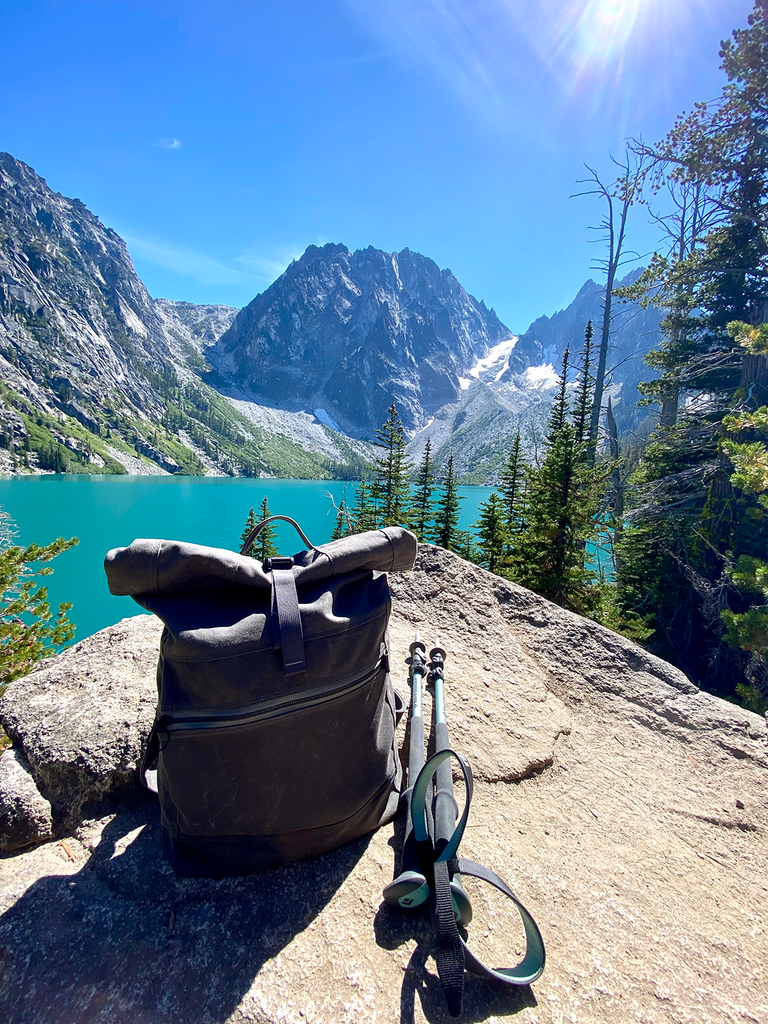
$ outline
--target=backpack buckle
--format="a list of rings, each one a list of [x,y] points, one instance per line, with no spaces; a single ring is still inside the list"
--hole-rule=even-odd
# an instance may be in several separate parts
[[[294,561],[293,557],[287,556],[273,556],[266,559],[263,564],[264,571],[269,572],[276,570],[286,570],[291,569],[294,565]]]

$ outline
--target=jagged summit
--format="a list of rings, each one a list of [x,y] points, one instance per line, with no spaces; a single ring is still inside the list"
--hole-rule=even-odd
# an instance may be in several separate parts
[[[323,407],[348,433],[370,436],[385,417],[389,403],[394,397],[408,430],[414,430],[461,391],[460,377],[492,348],[513,335],[494,313],[467,293],[449,269],[441,270],[434,261],[407,248],[390,254],[371,246],[351,252],[344,244],[329,243],[323,247],[312,245],[264,292],[247,305],[207,355],[220,373],[255,398],[293,409]]]
[[[0,472],[179,472],[319,476],[329,472],[356,475],[371,452],[365,442],[384,421],[393,398],[411,437],[410,456],[417,459],[429,436],[437,468],[451,455],[464,482],[495,483],[515,430],[546,423],[556,368],[566,343],[574,353],[580,345],[587,319],[600,320],[601,287],[589,280],[566,309],[536,320],[518,341],[490,307],[467,293],[450,269],[409,248],[389,253],[371,246],[353,251],[340,242],[309,246],[274,283],[239,312],[232,307],[153,299],[135,272],[125,241],[79,201],[54,192],[32,168],[6,153],[0,158]],[[630,304],[616,307],[609,366],[615,366],[610,390],[620,431],[638,427],[635,383],[648,374],[641,357],[655,342],[658,313]]]

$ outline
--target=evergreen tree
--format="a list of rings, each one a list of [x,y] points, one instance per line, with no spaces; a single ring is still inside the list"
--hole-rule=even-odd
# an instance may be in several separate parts
[[[352,533],[364,532],[376,528],[376,511],[367,481],[364,477],[356,491],[355,502],[351,514]]]
[[[499,496],[496,492],[492,492],[487,501],[480,505],[478,522],[473,525],[478,534],[480,554],[479,561],[482,566],[495,573],[504,563],[508,539],[503,503]]]
[[[275,543],[276,529],[273,524],[268,524],[261,531],[248,553],[252,557],[256,558],[263,562],[268,558],[278,554],[278,550]],[[253,507],[250,509],[241,538],[241,548],[255,526],[272,515],[268,505],[268,500],[265,494],[259,509],[259,516],[255,515]]]
[[[593,331],[591,318],[587,324],[579,374],[574,416],[575,435],[576,443],[580,445],[588,439],[592,410],[594,391],[594,377],[591,370]]]
[[[46,566],[35,571],[30,567],[37,563],[47,562],[78,543],[77,537],[67,541],[61,538],[45,546],[33,544],[23,549],[12,544],[7,514],[0,511],[0,593],[2,597],[2,611],[0,615],[0,694],[8,682],[30,672],[37,662],[53,655],[74,637],[75,627],[68,618],[67,613],[73,606],[69,603],[61,603],[55,618],[50,608],[46,587],[37,585],[37,577],[50,574],[52,569]]]
[[[479,562],[480,553],[474,542],[472,533],[468,530],[457,530],[455,538],[455,549],[456,553],[466,560],[472,562]]]
[[[409,512],[409,525],[420,541],[428,541],[432,534],[434,515],[432,504],[432,496],[434,484],[434,472],[431,457],[431,439],[428,437],[417,474],[415,492]]]
[[[511,541],[520,531],[522,524],[522,517],[525,489],[525,462],[521,445],[521,434],[518,428],[507,461],[501,472],[501,482],[500,491],[503,497],[503,512],[507,534]]]
[[[335,540],[340,539],[349,535],[351,531],[349,517],[347,511],[346,504],[343,500],[338,508],[333,531],[331,536],[331,540]]]
[[[445,479],[443,485],[443,492],[438,501],[435,519],[435,539],[439,545],[449,550],[456,550],[459,542],[458,531],[459,509],[459,501],[464,499],[457,494],[457,486],[454,474],[453,463],[453,455],[451,454],[448,459]]]
[[[253,507],[251,507],[247,516],[244,527],[240,537],[240,547],[242,547],[259,521],[257,518]],[[254,549],[252,548],[249,554],[255,557]]]
[[[655,262],[656,281],[646,274],[637,284],[660,296],[667,311],[660,348],[647,361],[662,374],[645,389],[648,398],[663,405],[660,427],[647,446],[636,479],[629,525],[622,541],[617,593],[623,610],[647,617],[653,629],[647,645],[710,691],[758,704],[765,656],[754,647],[765,598],[760,588],[760,564],[768,547],[768,534],[759,467],[765,455],[765,437],[759,425],[759,412],[768,402],[768,361],[759,339],[768,310],[768,149],[764,144],[768,121],[768,2],[757,0],[747,29],[737,30],[720,51],[728,81],[718,102],[698,105],[692,114],[680,117],[666,139],[652,150],[659,177],[666,176],[677,189],[705,188],[709,213],[695,243]]]
[[[406,440],[404,431],[394,400],[388,409],[388,417],[383,426],[376,431],[377,443],[383,450],[383,454],[375,460],[372,469],[377,486],[376,497],[378,516],[378,526],[401,525],[405,522],[409,495],[411,466],[406,457]]]
[[[547,437],[547,449],[540,467],[527,469],[528,497],[525,528],[514,547],[512,576],[518,581],[559,604],[585,614],[595,610],[600,596],[593,585],[596,575],[586,564],[586,545],[598,533],[599,499],[603,474],[591,465],[589,435],[581,443],[577,443],[577,429],[568,417],[567,381],[569,352],[564,353],[558,395],[552,409]]]

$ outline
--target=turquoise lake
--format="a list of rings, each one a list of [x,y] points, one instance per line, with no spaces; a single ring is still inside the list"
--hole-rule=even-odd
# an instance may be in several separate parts
[[[55,573],[43,581],[48,585],[52,607],[65,600],[74,603],[69,617],[77,626],[76,640],[142,610],[130,599],[110,596],[103,568],[103,557],[110,548],[128,545],[138,537],[174,539],[237,550],[248,511],[259,506],[266,495],[271,512],[296,518],[313,544],[329,541],[336,514],[329,493],[338,504],[344,498],[345,486],[351,503],[356,486],[345,482],[232,478],[103,476],[55,475],[0,478],[0,507],[12,517],[17,544],[47,543],[59,536],[79,536],[80,544],[50,563]],[[479,506],[494,489],[486,487],[460,487],[460,528],[467,529],[477,520]],[[281,553],[292,554],[303,547],[293,528],[281,523],[278,540]]]

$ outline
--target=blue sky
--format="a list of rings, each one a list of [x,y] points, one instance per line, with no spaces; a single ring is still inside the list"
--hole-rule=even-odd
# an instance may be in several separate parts
[[[267,286],[309,243],[342,242],[352,249],[370,245],[390,251],[409,247],[452,269],[463,285],[516,331],[571,301],[601,250],[588,229],[604,212],[595,199],[573,197],[586,162],[610,177],[609,154],[620,155],[626,136],[663,137],[678,112],[720,93],[719,41],[745,22],[753,3],[742,0],[369,0],[219,0],[215,3],[169,0],[4,0],[0,12],[0,147],[28,163],[58,192],[78,198],[126,239],[139,274],[154,296],[242,306]],[[630,222],[629,243],[642,254],[653,250],[657,236],[640,209]]]

